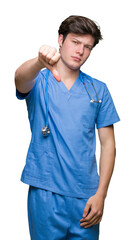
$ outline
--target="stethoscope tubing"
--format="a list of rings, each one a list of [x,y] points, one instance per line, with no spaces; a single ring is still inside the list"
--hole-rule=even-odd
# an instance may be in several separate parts
[[[46,79],[46,85],[44,97],[44,102],[46,102],[46,121],[45,124],[46,124],[45,127],[42,128],[42,132],[43,136],[48,136],[48,135],[50,132],[50,130],[48,126],[48,107],[49,109],[48,102],[48,83],[49,71],[47,68]],[[85,75],[89,78],[92,85],[96,94],[97,100],[97,101],[93,99],[89,92],[87,87],[82,76],[83,75],[81,71],[80,72],[80,79],[84,86],[91,100],[89,101],[93,103],[93,102],[96,103],[100,103],[103,101],[99,100],[99,98],[97,92],[93,83],[89,76],[87,74],[83,74]],[[46,97],[46,101],[45,100]]]
[[[48,126],[48,80],[49,74],[49,70],[47,70],[46,79],[46,87],[44,99],[45,99],[45,95],[46,97],[46,126]]]
[[[91,99],[90,102],[99,103],[101,103],[101,100],[99,100],[96,90],[93,83],[91,83],[95,91],[97,99],[98,99],[98,101],[94,100],[90,94],[86,85],[84,81],[83,82],[83,83],[87,92]]]

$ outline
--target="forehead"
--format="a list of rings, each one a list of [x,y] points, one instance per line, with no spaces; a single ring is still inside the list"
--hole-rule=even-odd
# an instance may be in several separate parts
[[[69,40],[75,39],[82,43],[90,45],[93,45],[95,40],[94,39],[90,34],[81,34],[83,35],[79,34],[70,33],[67,35],[67,39],[71,39]]]

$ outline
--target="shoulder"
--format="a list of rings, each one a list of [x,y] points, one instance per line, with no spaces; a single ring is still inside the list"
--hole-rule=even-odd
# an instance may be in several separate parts
[[[44,80],[46,80],[47,70],[48,69],[44,69],[40,70],[40,71],[37,76],[36,78],[36,82],[38,86],[36,87],[42,87],[42,85],[44,85],[46,81]]]
[[[84,79],[85,80],[92,83],[92,82],[100,86],[103,86],[103,88],[106,84],[102,81],[95,78],[81,71],[81,73]]]
[[[85,82],[86,80],[87,84],[92,84],[92,82],[97,91],[102,92],[103,93],[106,88],[107,88],[106,83],[91,76],[83,72],[81,72],[84,80]]]

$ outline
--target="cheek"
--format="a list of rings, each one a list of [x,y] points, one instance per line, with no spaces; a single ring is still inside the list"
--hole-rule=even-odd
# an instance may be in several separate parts
[[[73,51],[73,50],[70,45],[65,45],[67,46],[63,46],[61,50],[61,57],[62,55],[64,59],[66,59],[70,57],[72,55]]]
[[[84,55],[84,61],[86,61],[89,57],[91,52],[87,53],[89,52],[85,52]]]
[[[69,42],[70,43],[67,42],[64,46],[63,44],[63,49],[67,54],[71,54],[72,53],[76,50],[76,46],[73,46],[73,44]]]

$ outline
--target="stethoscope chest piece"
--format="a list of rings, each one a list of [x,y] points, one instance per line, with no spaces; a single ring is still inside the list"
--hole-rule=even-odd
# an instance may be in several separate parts
[[[44,137],[47,137],[50,133],[50,128],[49,130],[48,126],[42,128],[42,133]]]

